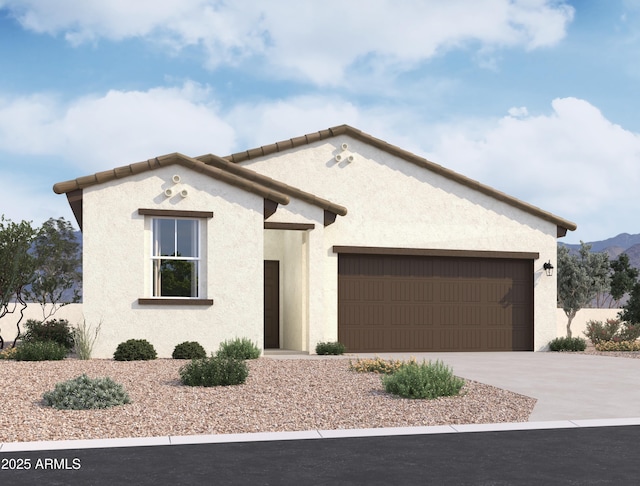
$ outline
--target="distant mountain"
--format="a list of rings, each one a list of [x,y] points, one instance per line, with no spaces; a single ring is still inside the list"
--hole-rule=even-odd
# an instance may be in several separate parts
[[[599,241],[587,242],[591,247],[591,252],[603,252],[607,254],[611,260],[617,259],[620,254],[625,253],[629,256],[631,266],[640,269],[640,234],[633,234],[623,233],[614,237]],[[580,244],[569,244],[559,243],[574,251],[579,251]]]

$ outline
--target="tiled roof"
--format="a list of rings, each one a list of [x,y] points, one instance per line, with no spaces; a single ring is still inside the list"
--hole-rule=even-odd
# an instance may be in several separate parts
[[[342,135],[346,135],[440,175],[540,218],[558,225],[558,236],[565,236],[567,229],[572,231],[578,228],[576,224],[490,187],[405,150],[381,140],[348,125],[342,125],[267,145],[228,155],[224,159],[236,163],[269,155]]]
[[[290,200],[288,196],[280,192],[260,184],[243,176],[241,172],[232,173],[213,166],[179,153],[173,153],[144,161],[78,178],[73,180],[58,183],[53,186],[54,192],[61,194],[83,189],[88,187],[152,170],[176,164],[230,184],[281,204],[288,204]],[[254,172],[245,169],[248,174]]]
[[[208,165],[237,175],[284,194],[291,196],[339,215],[344,216],[347,214],[347,208],[299,189],[253,171],[235,164],[223,158],[211,154],[195,157]]]

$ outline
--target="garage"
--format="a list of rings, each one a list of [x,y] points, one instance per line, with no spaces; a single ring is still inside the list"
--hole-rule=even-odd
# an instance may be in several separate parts
[[[399,249],[382,249],[355,247],[333,247],[338,254],[338,338],[350,352],[533,351],[533,260],[539,256],[533,253],[472,252]]]

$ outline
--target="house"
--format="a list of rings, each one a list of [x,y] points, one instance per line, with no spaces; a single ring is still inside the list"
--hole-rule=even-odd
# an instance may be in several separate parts
[[[318,342],[340,340],[350,352],[377,352],[542,350],[556,335],[556,278],[545,275],[544,262],[556,263],[556,240],[577,225],[346,125],[344,125],[224,157],[206,155],[193,158],[175,153],[54,185],[55,193],[65,193],[83,232],[84,314],[89,323],[103,323],[94,352],[95,357],[111,357],[118,343],[131,338],[145,338],[154,344],[160,357],[169,357],[176,344],[194,339],[213,352],[222,340],[246,336],[265,348],[279,348],[313,353]]]

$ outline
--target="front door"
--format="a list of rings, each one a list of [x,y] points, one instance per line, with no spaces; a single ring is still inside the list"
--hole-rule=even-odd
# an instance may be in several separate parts
[[[279,261],[265,260],[264,263],[264,348],[280,348],[279,339]]]

